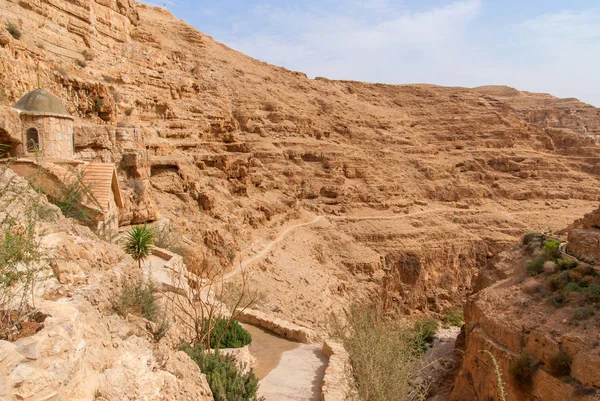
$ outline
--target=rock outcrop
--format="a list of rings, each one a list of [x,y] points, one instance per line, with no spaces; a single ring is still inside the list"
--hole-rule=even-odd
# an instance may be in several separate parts
[[[88,229],[62,217],[60,210],[34,191],[25,180],[17,176],[4,166],[0,178],[2,209],[0,216],[4,228],[11,218],[17,221],[14,230],[27,230],[29,226],[20,226],[35,216],[23,217],[25,213],[41,213],[32,228],[39,238],[38,249],[43,256],[37,263],[34,285],[23,300],[33,306],[36,318],[20,324],[19,332],[8,341],[0,341],[0,400],[103,400],[107,401],[128,400],[212,400],[212,395],[205,378],[195,363],[185,354],[163,341],[157,341],[152,334],[152,322],[130,314],[124,318],[114,313],[113,304],[121,283],[141,275],[136,263],[117,246],[103,241]],[[9,299],[2,298],[2,308],[16,307]],[[3,230],[1,240],[10,241]],[[36,206],[32,208],[26,203],[36,201]],[[10,249],[19,250],[19,242]],[[8,294],[3,287],[3,298]],[[7,272],[3,270],[3,277],[7,277]],[[5,241],[3,251],[7,249]]]
[[[456,380],[451,400],[478,400],[501,399],[494,362],[489,353],[493,356],[498,366],[508,401],[527,400],[553,401],[566,400],[600,400],[600,350],[598,346],[598,319],[593,317],[594,304],[600,300],[593,292],[594,273],[588,266],[570,267],[561,273],[553,262],[549,262],[546,272],[532,278],[525,270],[526,262],[532,258],[526,246],[502,253],[494,259],[489,269],[483,271],[475,294],[469,297],[465,309],[465,322],[466,344],[461,368]]]
[[[568,239],[568,252],[587,259],[596,263],[600,263],[600,209],[597,209],[575,222],[569,232]]]

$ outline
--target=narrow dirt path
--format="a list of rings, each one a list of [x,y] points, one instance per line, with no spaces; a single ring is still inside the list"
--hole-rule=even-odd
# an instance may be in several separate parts
[[[314,224],[321,220],[326,216],[318,216],[309,222],[301,223],[290,226],[283,230],[274,240],[269,243],[259,252],[250,258],[242,261],[239,267],[224,276],[224,281],[227,281],[237,275],[240,271],[266,256],[273,248],[276,244],[280,242],[292,231],[298,228]]]
[[[335,216],[321,215],[317,216],[312,220],[308,222],[300,223],[285,228],[274,240],[270,242],[260,251],[248,259],[242,261],[239,266],[232,271],[224,275],[224,281],[227,282],[236,276],[244,269],[261,260],[268,255],[275,245],[279,243],[285,239],[287,235],[298,228],[313,225],[324,219],[343,221],[381,220],[393,220],[400,219],[437,212],[471,213],[486,212],[481,210],[441,208],[426,210],[402,215],[388,216]]]
[[[265,397],[265,401],[320,401],[321,393],[321,385],[328,362],[326,356],[322,353],[320,345],[316,344],[303,344],[292,350],[284,352],[279,363],[260,383],[258,395]]]

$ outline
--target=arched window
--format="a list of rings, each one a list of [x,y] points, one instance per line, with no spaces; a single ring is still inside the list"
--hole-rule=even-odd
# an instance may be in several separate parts
[[[35,128],[30,128],[27,130],[26,137],[26,146],[28,151],[30,152],[34,152],[38,150],[40,150],[39,135],[38,130]]]

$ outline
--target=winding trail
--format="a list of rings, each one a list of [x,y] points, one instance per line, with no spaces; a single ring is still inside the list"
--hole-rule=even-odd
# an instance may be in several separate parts
[[[292,231],[298,228],[315,224],[327,216],[321,216],[316,217],[309,222],[293,225],[288,227],[279,234],[274,240],[269,243],[259,252],[250,258],[241,262],[239,267],[224,276],[224,282],[229,280],[238,274],[245,268],[258,261],[265,257],[273,248],[277,244],[282,241]]]
[[[242,260],[238,267],[230,272],[224,275],[223,282],[229,281],[236,276],[243,270],[248,267],[261,260],[269,254],[276,244],[281,242],[293,231],[299,228],[309,226],[317,223],[324,219],[343,221],[381,220],[391,220],[402,219],[415,216],[438,212],[471,213],[477,213],[488,212],[483,210],[460,209],[448,208],[438,208],[401,215],[389,216],[335,216],[321,215],[317,216],[312,220],[308,222],[300,223],[285,228],[274,240],[270,242],[260,251],[246,260]]]

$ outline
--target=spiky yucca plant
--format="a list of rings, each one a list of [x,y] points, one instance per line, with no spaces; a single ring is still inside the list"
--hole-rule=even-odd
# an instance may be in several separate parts
[[[138,226],[134,227],[128,232],[124,246],[125,252],[129,254],[134,260],[138,261],[139,266],[141,270],[142,261],[150,255],[153,244],[154,234],[153,229],[145,225],[143,226]]]

